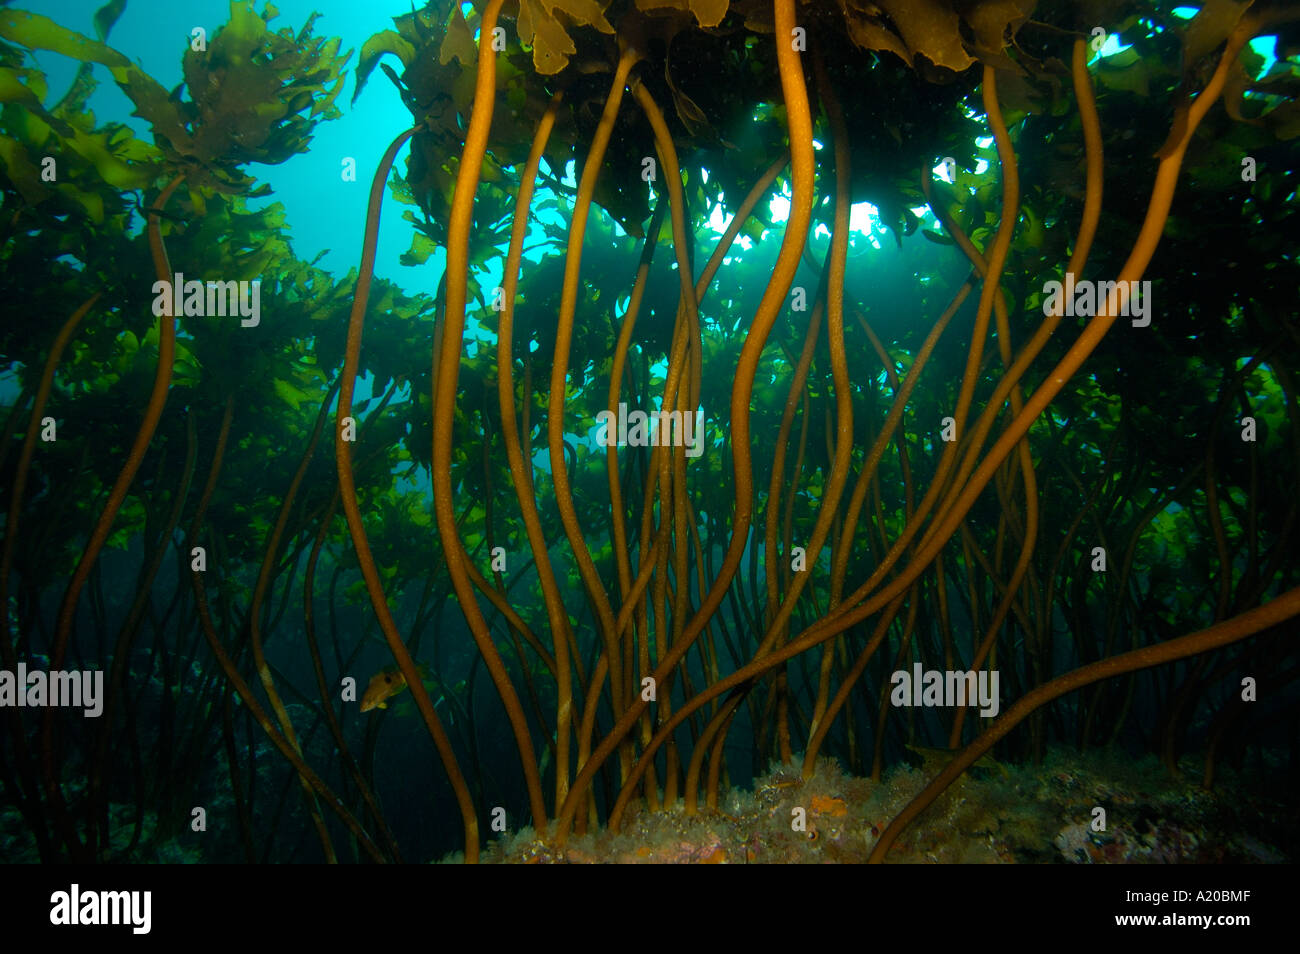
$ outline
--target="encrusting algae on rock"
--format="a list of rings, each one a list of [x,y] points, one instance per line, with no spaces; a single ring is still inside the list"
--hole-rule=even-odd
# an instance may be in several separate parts
[[[897,838],[885,860],[894,863],[949,863],[1282,862],[1291,855],[1270,845],[1296,845],[1300,823],[1286,815],[1284,799],[1246,798],[1229,778],[1214,792],[1206,792],[1193,782],[1170,780],[1156,759],[1133,761],[1110,752],[1079,754],[1054,751],[1039,766],[1005,766],[989,761],[992,770],[963,776]],[[813,777],[803,781],[792,767],[778,765],[750,791],[731,791],[722,810],[687,815],[683,809],[629,814],[621,832],[600,831],[571,837],[564,848],[552,848],[529,827],[489,845],[482,860],[491,863],[607,863],[698,864],[861,863],[867,860],[885,826],[928,783],[933,773],[903,765],[878,782],[843,774],[832,759],[819,759]],[[1097,805],[1107,809],[1107,831],[1092,831],[1092,809]],[[1249,819],[1268,819],[1252,831]]]

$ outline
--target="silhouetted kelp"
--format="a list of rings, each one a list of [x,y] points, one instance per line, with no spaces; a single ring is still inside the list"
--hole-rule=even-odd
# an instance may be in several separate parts
[[[1042,760],[1050,744],[1153,751],[1177,774],[1184,749],[1203,752],[1206,788],[1225,752],[1277,746],[1296,725],[1299,432],[1296,425],[1295,59],[1296,12],[1283,3],[1210,3],[1186,20],[1169,4],[1052,4],[649,0],[432,2],[364,43],[353,102],[378,65],[413,115],[374,169],[359,272],[340,281],[291,253],[278,204],[253,211],[249,162],[281,163],[308,149],[316,122],[334,117],[349,53],[237,1],[224,28],[192,40],[172,94],[106,43],[120,7],[100,11],[94,41],[36,14],[0,10],[5,322],[0,335],[13,394],[0,448],[8,505],[0,579],[5,669],[106,668],[103,716],[5,706],[4,794],[40,858],[272,857],[276,839],[314,831],[325,859],[397,860],[450,846],[418,832],[394,792],[428,753],[386,763],[378,738],[416,711],[446,776],[418,797],[438,827],[460,810],[466,861],[479,857],[480,827],[532,826],[551,851],[596,824],[618,828],[630,809],[716,811],[720,792],[776,760],[812,777],[820,754],[874,779],[928,741],[953,752],[942,771],[881,832],[871,858],[996,743],[1000,762]],[[381,206],[390,189],[416,232],[405,266],[447,255],[436,301],[373,278]],[[101,65],[152,129],[152,144],[86,109]],[[260,282],[260,316],[211,314],[214,282]],[[33,50],[79,59],[75,83],[53,106]],[[405,687],[361,719],[358,692],[381,669]],[[240,843],[189,839],[217,814]],[[1270,35],[1281,59],[1265,74],[1254,39]],[[306,813],[282,825],[296,780]],[[881,225],[850,227],[865,201]]]

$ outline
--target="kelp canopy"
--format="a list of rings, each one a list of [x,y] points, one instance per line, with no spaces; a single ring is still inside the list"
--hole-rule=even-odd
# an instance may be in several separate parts
[[[1268,746],[1297,728],[1295,616],[1300,609],[1296,138],[1300,131],[1300,12],[1286,2],[1042,2],[1030,0],[526,0],[436,3],[398,18],[361,48],[352,97],[385,74],[412,115],[373,173],[361,268],[340,279],[293,255],[282,206],[258,199],[257,164],[292,163],[340,108],[349,57],[339,40],[272,26],[277,11],[234,1],[227,24],[183,48],[183,83],[170,93],[107,41],[122,2],[95,16],[96,40],[21,9],[0,9],[0,166],[6,403],[1,445],[3,668],[104,670],[103,713],[4,707],[3,801],[21,814],[24,845],[44,859],[156,858],[165,843],[204,857],[295,858],[309,833],[326,860],[427,858],[460,844],[474,861],[486,830],[532,825],[549,844],[638,810],[716,811],[720,792],[777,759],[811,774],[819,754],[876,779],[914,743],[961,751],[878,840],[876,859],[937,793],[996,743],[1001,760],[1039,760],[1053,744],[1148,752],[1212,785],[1217,758]],[[996,672],[994,704],[896,709],[894,671]],[[403,265],[444,269],[434,298],[371,277],[386,189],[415,231]],[[214,317],[177,276],[258,287],[261,315]],[[123,90],[150,134],[95,118],[87,103],[105,74]],[[357,704],[370,676],[389,666],[411,692],[362,717]],[[81,61],[74,83],[54,96],[37,59],[46,50]],[[851,228],[851,209],[870,202],[880,226]]]

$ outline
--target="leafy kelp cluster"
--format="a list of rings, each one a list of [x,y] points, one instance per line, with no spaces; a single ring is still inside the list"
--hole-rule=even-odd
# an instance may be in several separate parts
[[[1300,132],[1300,12],[1291,3],[983,0],[435,0],[365,42],[351,77],[342,44],[238,0],[224,26],[186,41],[182,84],[170,92],[108,42],[123,2],[95,16],[96,39],[18,8],[0,9],[0,161],[5,409],[0,445],[2,661],[6,672],[102,672],[102,712],[54,706],[11,678],[0,767],[8,857],[425,860],[458,847],[476,861],[485,834],[531,827],[538,850],[562,858],[572,836],[622,828],[630,812],[707,815],[754,778],[812,780],[827,757],[872,780],[921,758],[929,782],[869,824],[873,861],[959,776],[994,748],[1000,765],[1051,765],[1064,747],[1144,753],[1208,789],[1225,758],[1274,778],[1297,766],[1296,615],[1300,610],[1296,139]],[[412,115],[374,169],[369,201],[360,268],[340,279],[293,254],[283,211],[256,182],[258,164],[291,163],[363,87],[386,79]],[[402,265],[442,271],[433,297],[373,277],[379,217],[390,192],[414,232]],[[87,102],[107,75],[149,133],[93,116]],[[38,62],[51,51],[81,63],[67,91],[55,96]],[[829,788],[789,811],[836,819],[850,811]],[[870,202],[874,226],[852,224]]]

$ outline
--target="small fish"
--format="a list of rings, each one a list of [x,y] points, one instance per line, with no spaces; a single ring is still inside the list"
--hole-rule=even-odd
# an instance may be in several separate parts
[[[847,813],[847,803],[842,798],[820,795],[813,795],[810,801],[810,810],[815,815],[827,815],[835,817],[844,817]]]
[[[399,667],[393,666],[376,673],[369,682],[360,702],[360,711],[363,713],[375,708],[386,709],[390,699],[407,688],[407,682]]]
[[[922,769],[928,773],[940,770],[957,755],[960,750],[949,750],[906,744],[905,748],[917,756],[922,760]],[[1010,774],[1005,767],[993,759],[991,755],[985,755],[972,764],[974,768],[997,771],[1005,778],[1009,778]]]

